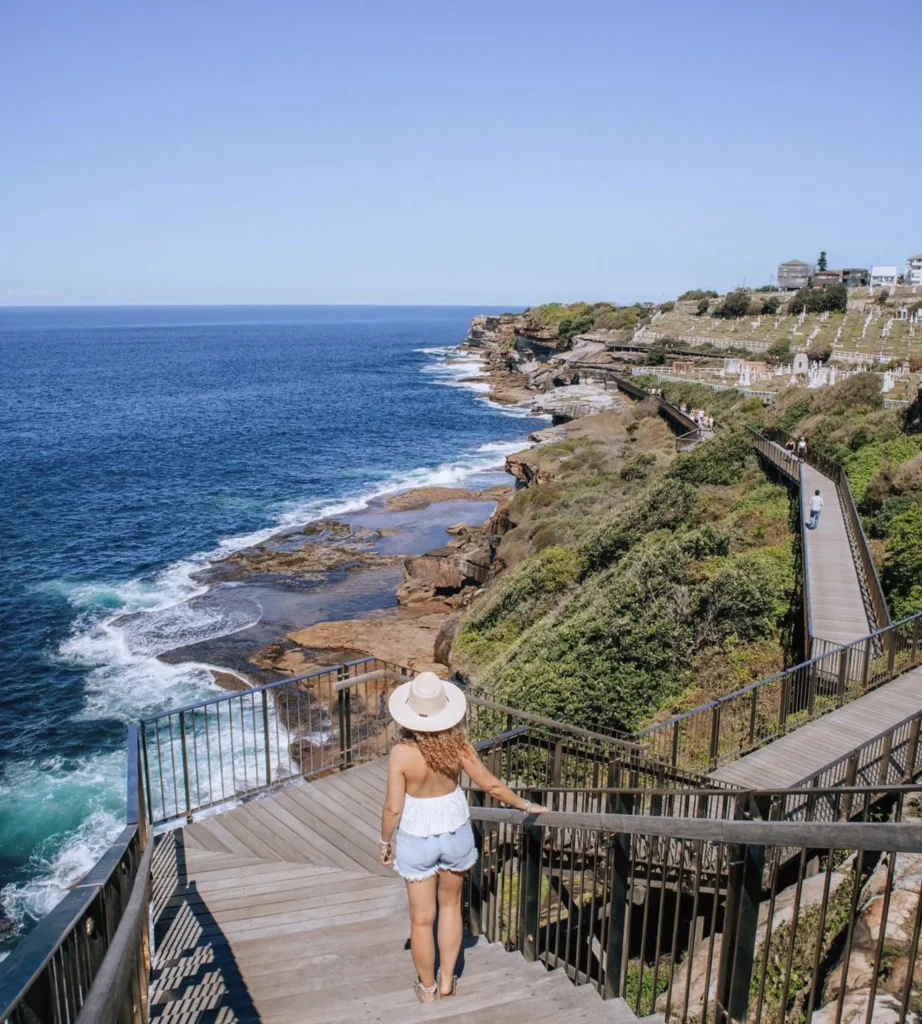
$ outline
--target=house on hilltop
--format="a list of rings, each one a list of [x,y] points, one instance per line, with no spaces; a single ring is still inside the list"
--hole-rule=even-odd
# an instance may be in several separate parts
[[[922,253],[907,258],[904,270],[904,280],[907,285],[922,285]]]
[[[872,266],[871,270],[869,283],[871,288],[883,287],[891,289],[896,286],[898,278],[898,270],[896,266]]]
[[[824,288],[834,285],[844,285],[848,288],[866,287],[868,283],[868,270],[861,268],[844,268],[840,269],[829,269],[816,272],[813,276],[812,282],[815,287]]]
[[[779,289],[795,291],[808,286],[813,276],[813,266],[795,259],[778,264],[777,278]]]

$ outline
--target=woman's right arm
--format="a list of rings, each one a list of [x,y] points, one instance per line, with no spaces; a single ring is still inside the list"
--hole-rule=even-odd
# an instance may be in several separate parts
[[[472,748],[469,748],[468,754],[462,759],[462,767],[474,784],[485,791],[488,795],[519,810],[535,813],[542,813],[547,810],[543,806],[526,800],[511,789],[489,771]]]

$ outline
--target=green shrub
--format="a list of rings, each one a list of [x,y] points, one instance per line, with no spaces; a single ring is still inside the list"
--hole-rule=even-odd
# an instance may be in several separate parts
[[[855,499],[860,505],[864,502],[869,483],[888,463],[895,468],[910,460],[920,452],[919,438],[906,435],[901,435],[891,440],[873,442],[855,451],[847,451],[843,458],[844,465],[849,477],[850,486]]]
[[[694,487],[676,480],[664,480],[656,483],[626,508],[619,506],[580,548],[579,556],[584,576],[600,570],[611,563],[648,533],[663,530],[673,530],[693,521],[697,505],[697,495]]]
[[[714,312],[714,316],[720,318],[735,318],[747,315],[750,309],[751,301],[751,294],[747,289],[739,288],[728,294],[720,305]]]
[[[626,462],[619,471],[620,478],[627,481],[634,480],[638,480],[646,478],[656,463],[656,457],[653,453],[643,452],[639,452],[638,454]]]
[[[882,576],[882,580],[895,618],[903,618],[922,610],[922,504],[914,504],[911,508],[893,517],[888,529],[890,539]]]
[[[705,484],[728,485],[739,479],[754,459],[751,440],[746,431],[737,429],[722,431],[706,442],[699,445],[690,452],[678,456],[668,474],[675,479],[698,485]]]

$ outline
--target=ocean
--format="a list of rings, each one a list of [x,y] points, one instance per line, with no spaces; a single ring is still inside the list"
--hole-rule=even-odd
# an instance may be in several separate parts
[[[424,484],[487,486],[501,481],[504,454],[519,449],[534,424],[522,409],[498,407],[484,396],[485,384],[461,379],[478,373],[478,362],[455,351],[477,309],[449,307],[127,307],[0,310],[0,616],[5,636],[0,676],[0,956],[25,934],[92,865],[119,830],[124,816],[125,726],[145,714],[220,692],[203,664],[167,664],[157,656],[184,645],[241,631],[260,619],[259,602],[219,605],[188,600],[204,590],[193,574],[230,552],[263,540],[281,527],[360,508],[377,495]]]

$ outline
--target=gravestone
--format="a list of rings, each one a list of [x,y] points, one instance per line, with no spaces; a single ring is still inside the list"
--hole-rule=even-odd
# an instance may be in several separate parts
[[[809,361],[806,353],[801,352],[796,354],[793,361],[792,372],[795,374],[799,374],[806,375],[809,371]]]

